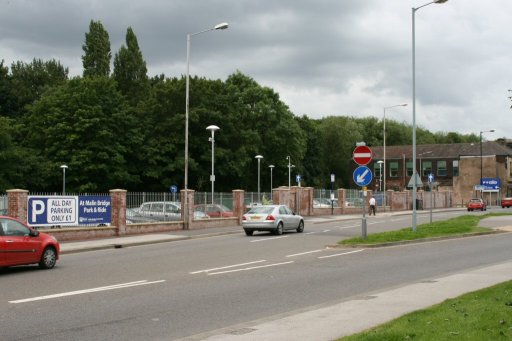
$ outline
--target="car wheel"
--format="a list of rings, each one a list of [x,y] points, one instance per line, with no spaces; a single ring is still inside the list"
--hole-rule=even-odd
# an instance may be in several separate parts
[[[44,251],[41,257],[41,259],[39,263],[40,268],[46,269],[50,269],[54,267],[56,263],[57,258],[57,254],[55,249],[52,247],[47,247]]]
[[[296,231],[299,233],[302,233],[304,230],[304,222],[301,220],[298,227]]]
[[[277,227],[275,233],[277,235],[282,235],[283,233],[283,224],[284,223],[280,222]]]
[[[246,230],[244,230],[246,235],[248,236],[252,236],[254,231],[245,229]]]

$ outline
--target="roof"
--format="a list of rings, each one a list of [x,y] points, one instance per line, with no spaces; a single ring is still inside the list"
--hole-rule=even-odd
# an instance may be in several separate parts
[[[480,143],[459,143],[455,144],[434,144],[416,145],[416,158],[434,158],[438,159],[443,158],[450,158],[455,159],[466,156],[480,156]],[[508,156],[512,157],[512,149],[495,141],[484,141],[482,144],[482,155],[487,156],[491,155],[500,156]],[[410,159],[412,158],[412,145],[408,145],[404,146],[386,146],[386,159],[403,159],[404,157]],[[383,159],[383,146],[373,146],[372,149],[374,159]]]

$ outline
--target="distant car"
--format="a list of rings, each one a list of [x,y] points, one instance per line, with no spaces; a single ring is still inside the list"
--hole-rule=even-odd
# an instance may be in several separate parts
[[[193,219],[199,220],[204,219],[208,219],[211,217],[209,216],[205,213],[201,211],[194,211],[194,215]]]
[[[486,209],[486,205],[484,201],[482,199],[478,198],[472,198],[467,204],[467,210],[469,211],[478,210],[485,211]]]
[[[18,220],[7,216],[0,216],[0,267],[5,267],[22,265],[37,264],[44,269],[49,269],[54,267],[59,257],[60,250],[60,246],[55,237],[38,231]]]
[[[152,202],[145,202],[141,204],[139,208],[127,209],[127,221],[134,223],[144,222],[167,221],[181,220],[181,206],[176,203],[172,202],[158,201]]]
[[[324,198],[318,198],[313,200],[313,208],[331,208],[331,203],[330,199]]]
[[[501,204],[502,208],[508,207],[506,208],[512,207],[512,197],[506,197],[501,200]]]
[[[269,231],[277,235],[281,235],[285,230],[295,230],[299,233],[304,232],[304,219],[301,215],[295,214],[287,205],[264,205],[251,208],[248,212],[243,215],[242,220],[242,226],[247,236],[252,236],[254,231]]]
[[[233,212],[229,208],[224,205],[220,204],[200,204],[195,206],[194,210],[202,212],[206,214],[211,218],[229,217],[233,217]]]

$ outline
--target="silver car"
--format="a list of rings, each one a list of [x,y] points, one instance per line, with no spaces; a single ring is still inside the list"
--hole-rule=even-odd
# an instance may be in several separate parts
[[[300,233],[304,231],[304,221],[303,217],[294,213],[287,205],[264,205],[252,207],[247,213],[243,214],[242,225],[247,236],[252,236],[254,231],[269,231],[280,236],[285,230],[295,230]]]

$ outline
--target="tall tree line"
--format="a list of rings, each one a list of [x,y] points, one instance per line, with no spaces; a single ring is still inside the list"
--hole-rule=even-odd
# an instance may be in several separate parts
[[[148,76],[146,63],[132,27],[127,28],[125,44],[112,56],[108,34],[100,21],[91,21],[82,48],[83,76],[69,79],[68,70],[56,60],[44,61],[36,59],[29,63],[18,61],[9,67],[0,62],[0,192],[12,188],[23,188],[33,191],[60,191],[62,184],[60,164],[67,164],[66,187],[69,192],[104,192],[115,187],[134,191],[167,191],[172,184],[182,188],[184,167],[185,77]],[[233,189],[257,190],[257,161],[255,155],[264,155],[261,165],[261,184],[265,192],[270,185],[270,164],[274,165],[273,182],[274,187],[288,184],[288,155],[294,165],[293,172],[302,175],[302,185],[318,187],[330,187],[330,173],[336,173],[336,187],[351,187],[351,155],[356,141],[364,140],[370,145],[382,145],[382,120],[373,117],[361,118],[342,116],[327,116],[321,119],[295,116],[274,90],[260,85],[248,75],[236,71],[225,80],[211,80],[195,76],[190,79],[189,148],[189,187],[199,191],[208,191],[211,168],[211,147],[207,126],[214,124],[222,128],[215,134],[215,159],[216,191],[229,191]],[[478,136],[439,132],[435,134],[419,127],[417,134],[418,144],[438,143],[478,142]],[[409,145],[411,140],[411,126],[387,119],[387,145]]]

